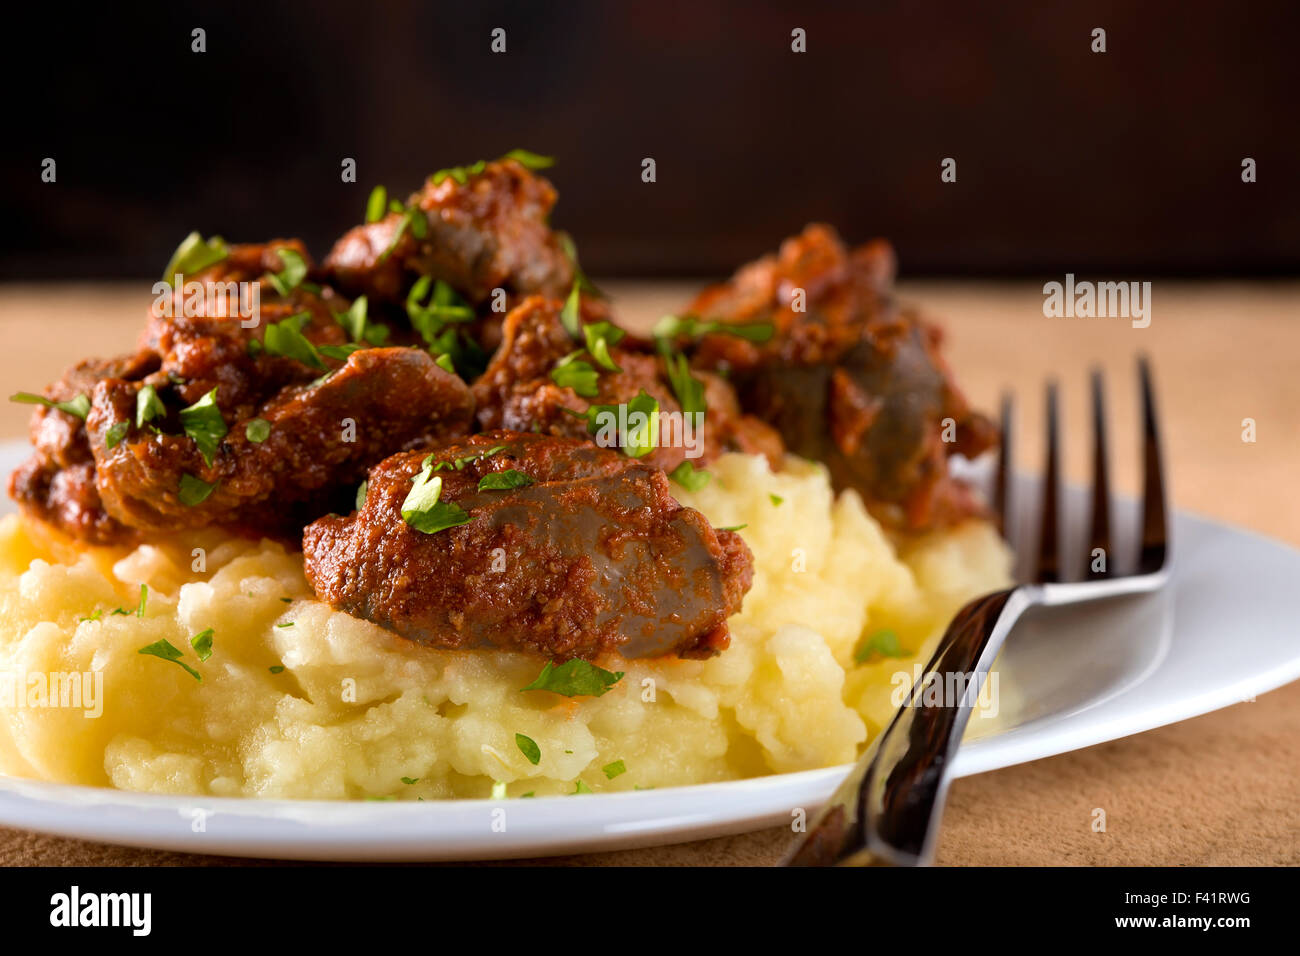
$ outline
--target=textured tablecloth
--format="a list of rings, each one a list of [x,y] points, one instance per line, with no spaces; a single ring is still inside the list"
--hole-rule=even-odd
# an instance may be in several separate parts
[[[1041,283],[903,283],[905,294],[945,322],[950,363],[974,405],[993,411],[1004,387],[1020,397],[1021,423],[1018,456],[1023,467],[1039,468],[1042,383],[1050,374],[1061,382],[1066,424],[1066,472],[1078,482],[1087,478],[1086,375],[1094,364],[1107,370],[1115,429],[1110,439],[1117,488],[1137,489],[1137,428],[1127,410],[1134,407],[1133,357],[1145,351],[1154,361],[1174,500],[1181,507],[1300,545],[1297,469],[1300,458],[1300,283],[1199,283],[1156,281],[1152,289],[1150,327],[1136,330],[1126,318],[1044,318]],[[1192,720],[1077,752],[955,781],[945,820],[938,861],[948,864],[1300,864],[1300,682],[1247,702]],[[75,359],[130,350],[151,298],[145,282],[119,285],[0,286],[0,363],[7,392],[38,389]],[[562,858],[549,862],[590,865],[769,865],[790,841],[788,829],[779,829],[682,845]],[[0,864],[187,864],[247,862],[107,846],[0,828]],[[647,322],[685,301],[691,285],[609,282],[620,313],[630,323]],[[0,404],[0,438],[24,435],[28,408]],[[1107,832],[1092,832],[1092,811],[1106,809]],[[1255,420],[1257,441],[1241,441],[1245,418]]]

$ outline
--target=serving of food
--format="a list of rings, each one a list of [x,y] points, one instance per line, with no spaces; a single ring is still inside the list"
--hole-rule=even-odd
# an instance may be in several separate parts
[[[297,239],[236,245],[191,234],[155,286],[135,350],[79,362],[46,388],[13,396],[34,405],[31,454],[8,485],[21,511],[0,521],[0,774],[163,794],[338,800],[537,797],[735,780],[848,763],[894,715],[898,675],[925,661],[957,607],[1010,581],[1009,555],[976,491],[949,467],[952,456],[973,459],[997,444],[996,428],[967,404],[943,359],[938,326],[895,296],[893,251],[881,240],[851,250],[828,225],[813,225],[647,330],[629,329],[579,266],[572,240],[548,224],[557,193],[542,175],[549,159],[519,149],[500,159],[436,172],[403,203],[374,190],[364,218],[318,263]]]

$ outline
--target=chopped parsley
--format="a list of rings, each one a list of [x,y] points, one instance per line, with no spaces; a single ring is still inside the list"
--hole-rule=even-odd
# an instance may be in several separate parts
[[[179,501],[188,507],[194,507],[206,500],[217,487],[217,483],[210,484],[188,473],[183,473],[180,479],[179,486]]]
[[[318,353],[323,356],[340,361],[346,361],[351,354],[365,347],[358,343],[350,343],[348,344],[339,346],[333,345],[324,345],[317,347]]]
[[[279,248],[277,253],[283,264],[283,270],[278,273],[268,273],[265,278],[281,296],[287,296],[302,283],[308,273],[308,267],[304,258],[295,250],[291,248]]]
[[[360,510],[364,505],[366,501],[368,490],[368,480],[363,480],[358,487],[356,492],[354,505],[356,510]]]
[[[504,471],[490,473],[480,478],[478,485],[478,491],[495,490],[510,490],[520,488],[534,483],[534,479],[527,475],[515,469],[509,469]]]
[[[444,352],[435,358],[435,365],[442,369],[450,374],[456,374],[454,363],[449,352]]]
[[[778,495],[770,493],[769,498],[773,506],[780,506],[784,502],[784,498]]]
[[[195,651],[201,663],[207,660],[212,656],[212,650],[214,633],[214,629],[208,628],[190,638],[190,644]]]
[[[598,298],[604,299],[608,298],[586,275],[579,262],[576,246],[571,236],[566,232],[561,231],[555,234],[561,249],[570,262],[573,270],[574,280],[582,290]]]
[[[582,331],[587,350],[601,367],[611,371],[622,371],[612,359],[609,353],[609,348],[617,344],[626,333],[606,320],[584,325]]]
[[[106,430],[105,439],[107,449],[113,449],[122,441],[130,427],[129,421],[117,421]]]
[[[442,478],[433,474],[432,454],[424,459],[420,473],[414,477],[412,487],[401,506],[401,516],[408,525],[417,530],[429,534],[468,523],[471,519],[469,514],[454,503],[441,502]]]
[[[268,668],[269,673],[274,675],[282,673],[286,668],[282,665],[273,665]],[[389,799],[387,798],[380,798],[383,799]]]
[[[140,597],[136,611],[137,618],[143,618],[147,604],[148,592],[148,585],[143,582],[140,586]]]
[[[179,411],[179,417],[185,433],[196,443],[207,467],[211,467],[222,439],[227,433],[227,427],[216,401],[217,388],[215,387],[195,403]]]
[[[245,434],[247,439],[255,444],[259,444],[267,440],[271,431],[271,425],[267,420],[259,418],[254,418],[249,421],[245,428]]]
[[[276,628],[282,628],[293,627],[296,622],[290,621],[276,624]]]
[[[573,413],[587,418],[588,434],[596,435],[604,428],[609,416],[618,418],[620,408],[626,408],[627,431],[621,436],[620,447],[625,455],[636,458],[643,457],[657,447],[659,434],[659,402],[642,389],[638,395],[623,405],[591,405],[585,413]],[[639,414],[641,421],[634,423],[632,417]]]
[[[219,235],[205,241],[199,232],[193,231],[183,240],[173,254],[162,276],[164,283],[172,284],[176,274],[191,275],[223,260],[229,255],[229,247]]]
[[[690,461],[685,460],[669,473],[669,478],[690,492],[698,491],[706,487],[711,479],[711,474],[703,469],[696,469]]]
[[[740,524],[732,526],[718,528],[717,530],[722,531],[737,532],[746,528],[748,524]]]
[[[363,295],[354,300],[347,311],[343,313],[334,313],[335,319],[348,333],[354,343],[366,342],[372,345],[381,346],[387,341],[390,331],[386,325],[369,322],[367,316],[368,304],[367,297]]]
[[[680,353],[664,355],[667,377],[684,414],[706,413],[706,406],[703,382],[692,375],[686,357]]]
[[[433,471],[450,470],[462,470],[472,463],[492,456],[506,449],[506,445],[497,445],[488,449],[448,461],[440,462],[433,467]]]
[[[855,663],[860,664],[866,663],[874,657],[889,658],[896,658],[906,656],[906,652],[902,647],[897,634],[892,629],[883,629],[863,638],[856,648],[853,655]]]
[[[520,690],[547,690],[565,697],[586,696],[601,697],[624,676],[624,672],[610,672],[586,661],[575,658],[556,666],[553,661],[548,661],[533,682]]]
[[[263,347],[267,354],[291,358],[323,371],[326,367],[314,345],[302,334],[301,329],[311,321],[311,312],[305,311],[289,317],[278,323],[268,324],[265,333]]]
[[[656,339],[672,339],[682,336],[691,339],[697,339],[708,334],[725,334],[735,336],[754,343],[764,343],[771,339],[775,330],[771,323],[731,323],[712,320],[706,320],[694,315],[666,315],[660,319],[651,333]]]
[[[387,204],[387,195],[386,188],[382,185],[377,185],[372,190],[368,198],[365,219],[366,223],[376,222],[384,217]]]
[[[403,776],[400,779],[403,784],[408,785],[413,785],[418,782],[420,778],[416,778]]]
[[[555,164],[554,157],[538,154],[525,149],[512,149],[501,157],[502,160],[515,160],[531,171],[549,168]]]
[[[538,765],[541,757],[541,752],[539,747],[532,739],[521,733],[515,733],[515,739],[516,745],[520,751],[529,761],[534,766]]]
[[[182,668],[196,680],[201,682],[202,678],[198,671],[182,661],[183,653],[164,638],[154,643],[139,649],[137,653],[143,655],[155,656],[161,659],[175,663]]]
[[[426,344],[432,346],[447,324],[472,321],[476,313],[452,286],[440,279],[434,280],[426,274],[420,277],[413,285],[405,301],[405,307],[413,328],[420,333]]]
[[[24,392],[19,392],[10,396],[9,401],[24,404],[37,404],[62,411],[84,421],[88,414],[90,407],[90,401],[87,395],[82,393],[67,401],[55,401],[36,394]]]
[[[507,796],[507,783],[499,781],[493,781],[490,798],[495,800],[500,799],[505,799]]]
[[[381,264],[394,252],[403,236],[409,230],[416,239],[423,239],[427,237],[428,231],[428,220],[423,210],[417,205],[403,207],[394,200],[390,205],[390,212],[400,212],[401,217],[388,246],[378,259]]]
[[[102,618],[103,613],[103,609],[96,609],[91,615],[80,617],[79,622],[85,622],[89,621],[93,622],[98,621]]]
[[[561,311],[560,319],[563,326],[572,338],[579,340],[584,338],[580,326],[580,285],[575,281]]]
[[[598,381],[598,372],[588,363],[577,357],[582,354],[582,350],[576,350],[558,361],[550,374],[551,379],[561,388],[570,388],[578,395],[585,398],[593,398],[599,394]]]
[[[166,414],[166,409],[153,385],[144,385],[136,395],[136,428],[142,428],[147,423],[155,418]]]
[[[472,164],[441,169],[432,174],[431,180],[434,186],[449,178],[461,185],[467,184],[469,178],[480,174],[485,170],[488,160],[479,160]],[[555,164],[554,158],[538,154],[522,149],[513,149],[501,157],[500,160],[514,160],[531,171],[547,168]]]
[[[574,794],[592,794],[593,792],[582,779],[577,779]]]
[[[613,779],[621,775],[626,772],[626,767],[624,761],[620,759],[613,762],[602,767],[602,771],[605,775],[607,779]]]

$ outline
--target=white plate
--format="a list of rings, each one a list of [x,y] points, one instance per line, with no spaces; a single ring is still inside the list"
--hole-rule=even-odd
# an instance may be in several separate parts
[[[973,774],[1077,749],[1199,715],[1270,690],[1300,676],[1300,587],[1300,552],[1267,539],[1180,512],[1176,525],[1173,585],[1162,594],[1040,614],[1022,621],[1006,647],[1000,665],[1000,715],[994,720],[975,719],[953,768],[958,775]],[[732,782],[615,794],[502,801],[468,800],[417,803],[276,801],[159,796],[0,777],[0,823],[4,825],[99,841],[199,853],[315,860],[446,860],[538,856],[688,841],[787,823],[794,808],[812,809],[840,782],[844,767]],[[7,474],[28,452],[24,443],[0,443],[0,474]],[[1084,496],[1076,491],[1069,498],[1072,528],[1078,529]],[[1132,525],[1133,503],[1118,502],[1117,527]],[[1033,493],[1015,496],[1024,504]]]

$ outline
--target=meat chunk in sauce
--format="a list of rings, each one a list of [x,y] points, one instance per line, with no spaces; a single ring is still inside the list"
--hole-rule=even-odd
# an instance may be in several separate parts
[[[577,317],[589,329],[603,329],[595,338],[604,341],[603,363],[588,349],[600,345],[574,336],[562,319],[561,302],[532,296],[509,313],[504,326],[502,344],[483,375],[473,385],[479,425],[485,429],[505,429],[574,437],[599,436],[593,415],[603,406],[613,409],[647,394],[660,412],[671,413],[681,427],[660,425],[656,443],[640,459],[670,472],[689,458],[699,466],[730,450],[768,455],[776,465],[784,452],[778,434],[760,421],[740,414],[732,388],[718,375],[688,368],[684,357],[660,355],[647,343],[605,324],[585,322],[591,315]],[[683,390],[699,389],[699,398],[685,398],[689,410],[703,406],[702,417],[683,417]],[[679,359],[670,377],[669,363]]]
[[[876,517],[897,530],[920,531],[952,524],[983,509],[970,487],[948,473],[947,457],[958,452],[971,458],[997,443],[996,429],[987,419],[970,409],[941,356],[940,331],[913,310],[896,305],[890,290],[894,268],[892,249],[879,240],[849,252],[830,226],[812,225],[768,256],[740,269],[729,282],[705,290],[688,309],[704,333],[693,347],[693,361],[698,367],[729,372],[744,410],[775,426],[792,452],[826,463],[836,489],[857,488]],[[769,328],[764,336],[710,331],[709,321]]]
[[[10,492],[27,510],[80,538],[98,543],[133,540],[142,532],[163,532],[214,524],[238,530],[297,538],[303,524],[328,510],[334,499],[348,494],[375,460],[432,437],[464,434],[472,421],[472,398],[464,382],[437,366],[427,352],[406,348],[371,348],[353,342],[336,317],[350,305],[328,289],[303,284],[278,292],[264,278],[285,268],[279,249],[294,249],[310,265],[299,243],[234,246],[223,260],[185,279],[207,289],[242,282],[256,283],[261,293],[260,321],[249,329],[229,301],[205,299],[183,308],[184,288],[174,290],[174,309],[153,308],[136,354],[116,360],[80,363],[46,391],[49,398],[63,402],[81,394],[90,402],[85,421],[58,409],[39,409],[33,419],[34,457],[11,477]],[[215,390],[212,428],[225,432],[206,450],[187,432],[180,411],[199,402]],[[278,326],[281,338],[275,349],[267,345],[269,327]]]
[[[511,294],[566,295],[574,279],[573,266],[559,235],[549,228],[549,216],[558,196],[553,186],[512,158],[485,163],[482,170],[461,179],[452,176],[432,177],[407,201],[407,212],[390,212],[377,221],[355,227],[340,238],[324,262],[330,282],[347,295],[365,294],[375,301],[401,302],[417,277],[428,276],[447,283],[474,306],[484,303],[498,287]],[[418,214],[423,224],[413,226],[409,216]]]
[[[728,646],[727,618],[738,610],[752,579],[752,555],[736,533],[713,529],[700,513],[675,502],[663,471],[584,441],[523,433],[496,431],[392,456],[370,470],[364,505],[349,517],[323,517],[306,528],[303,541],[307,576],[320,599],[420,643],[442,648],[496,647],[554,657],[594,659],[612,650],[628,658],[669,655],[707,658]],[[402,515],[414,490],[423,487],[423,507],[435,530],[419,530]],[[429,503],[429,483],[442,482],[434,503]]]

